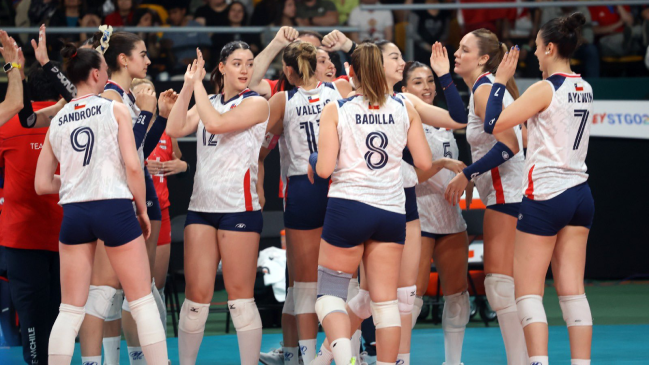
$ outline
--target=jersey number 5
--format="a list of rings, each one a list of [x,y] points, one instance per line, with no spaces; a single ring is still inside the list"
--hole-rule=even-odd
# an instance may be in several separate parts
[[[70,137],[72,146],[75,151],[80,152],[85,152],[83,162],[84,167],[90,163],[91,158],[94,145],[94,134],[92,130],[88,127],[79,127],[72,132]],[[86,135],[85,141],[81,141],[80,135]]]
[[[443,142],[444,153],[444,157],[453,158],[452,155],[452,153],[450,149],[450,142]]]
[[[573,146],[573,150],[577,150],[579,147],[585,128],[589,115],[589,111],[584,109],[576,109],[574,112],[574,116],[578,118],[581,118],[581,120],[579,128],[577,132],[576,138]]]
[[[388,144],[388,138],[386,134],[382,132],[372,132],[367,135],[366,141],[366,146],[370,151],[366,152],[364,156],[367,165],[370,170],[380,169],[386,166],[388,159],[388,155],[385,150]],[[379,155],[379,161],[375,162],[371,161],[375,153]]]

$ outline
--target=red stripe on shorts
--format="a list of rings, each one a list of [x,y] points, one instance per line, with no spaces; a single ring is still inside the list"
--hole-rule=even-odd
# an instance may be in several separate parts
[[[491,169],[492,178],[493,186],[496,192],[496,204],[505,204],[505,200],[502,183],[498,167]]]
[[[251,211],[253,210],[252,197],[251,191],[250,176],[250,169],[248,169],[244,177],[244,191],[245,205],[246,211]]]
[[[532,179],[532,175],[535,165],[533,165],[530,169],[528,175],[528,186],[525,192],[526,197],[531,200],[534,200],[534,184]]]

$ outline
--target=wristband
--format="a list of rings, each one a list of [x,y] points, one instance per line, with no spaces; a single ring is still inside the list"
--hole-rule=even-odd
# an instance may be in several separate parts
[[[147,133],[148,126],[153,116],[152,112],[145,111],[141,111],[133,127],[133,131],[135,139],[136,147],[138,150],[143,145],[145,137]]]
[[[145,137],[143,146],[144,158],[146,159],[151,154],[158,144],[166,128],[167,122],[167,118],[158,115],[154,123],[146,134]]]
[[[456,87],[453,81],[450,73],[440,76],[439,79],[443,89],[444,95],[446,100],[449,113],[452,119],[456,122],[462,124],[468,124],[468,115],[466,111],[466,108]]]
[[[485,113],[484,124],[484,131],[487,133],[492,134],[496,123],[502,111],[502,105],[504,94],[506,93],[506,89],[505,85],[498,83],[494,83],[491,90],[487,104]]]
[[[497,142],[483,157],[469,166],[462,170],[467,180],[471,180],[480,175],[497,167],[507,161],[514,156],[513,151],[502,142]]]
[[[352,46],[348,52],[346,53],[349,58],[351,64],[351,56],[354,51],[355,50],[357,45],[356,44],[356,43],[352,41]]]

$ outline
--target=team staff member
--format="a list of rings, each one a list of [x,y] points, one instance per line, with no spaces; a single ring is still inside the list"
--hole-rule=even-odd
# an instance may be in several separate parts
[[[63,212],[58,204],[58,194],[38,196],[34,189],[34,181],[37,162],[48,127],[25,129],[21,125],[17,114],[9,122],[0,128],[0,166],[4,166],[5,182],[5,198],[4,211],[0,220],[0,244],[4,249],[7,264],[10,293],[20,320],[24,360],[30,364],[47,364],[47,345],[51,329],[58,314],[58,306],[61,301],[60,268],[58,250],[58,238]],[[41,67],[31,69],[27,85],[34,100],[31,105],[34,111],[54,105],[60,96]],[[38,229],[34,230],[34,222],[38,222]]]

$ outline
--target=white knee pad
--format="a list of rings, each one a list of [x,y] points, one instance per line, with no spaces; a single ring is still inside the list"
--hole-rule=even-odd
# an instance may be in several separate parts
[[[487,298],[490,306],[497,314],[503,314],[517,311],[514,288],[514,279],[510,276],[498,274],[487,274],[485,281],[485,289]]]
[[[360,289],[360,285],[358,279],[356,278],[352,278],[349,283],[347,294],[347,301],[351,300],[350,299],[355,297],[358,293]]]
[[[368,318],[372,315],[370,302],[371,302],[369,291],[360,289],[357,295],[349,300],[348,305],[351,311],[359,318],[364,320]]]
[[[294,316],[296,315],[295,310],[294,298],[293,291],[294,289],[290,286],[287,290],[286,297],[283,308],[282,313]]]
[[[65,304],[60,304],[59,313],[52,328],[49,340],[48,351],[49,355],[59,355],[72,356],[74,352],[75,339],[85,316],[85,309],[82,307],[77,307]]]
[[[339,312],[347,314],[345,302],[342,298],[330,295],[325,295],[317,298],[315,308],[318,319],[322,324],[326,316],[332,313]]]
[[[150,292],[149,294],[130,303],[131,313],[137,325],[137,331],[140,344],[142,347],[161,342],[166,340],[166,336],[160,318],[160,314],[153,295]]]
[[[118,289],[113,297],[110,308],[106,317],[105,321],[113,321],[121,319],[121,315],[123,302],[124,298],[124,294],[122,289]]]
[[[165,304],[160,295],[160,293],[157,288],[155,284],[155,279],[152,279],[151,289],[153,297],[154,297],[155,303],[158,309],[159,313],[163,313],[165,310]]]
[[[374,302],[370,302],[371,311],[374,324],[377,329],[392,327],[401,327],[401,321],[399,309],[398,300],[394,300],[392,301],[380,302],[376,303]]]
[[[524,327],[532,323],[547,323],[547,319],[542,300],[542,297],[538,295],[527,295],[517,298],[516,300],[518,315],[521,325]]]
[[[416,296],[416,289],[417,289],[416,285],[406,287],[402,287],[397,289],[397,296],[399,311],[402,315],[406,315],[412,313]]]
[[[185,299],[181,308],[179,319],[179,329],[186,333],[203,333],[205,328],[205,324],[208,317],[210,304],[203,304],[194,302],[188,299]]]
[[[445,300],[442,317],[442,326],[444,331],[452,332],[455,331],[464,331],[470,319],[470,308],[469,295],[467,291],[447,296],[443,296]]]
[[[575,326],[592,326],[593,324],[590,307],[585,294],[580,295],[564,296],[559,296],[559,302],[563,315],[564,320],[568,327]]]
[[[296,315],[304,314],[308,314],[315,313],[315,304],[317,297],[317,282],[299,282],[295,281],[293,289],[294,299],[294,307]]]
[[[260,315],[254,300],[252,297],[248,299],[239,299],[231,301],[228,301],[228,305],[234,326],[237,332],[244,331],[248,331],[262,328],[262,323]]]
[[[124,311],[131,312],[131,310],[127,299],[125,297],[122,304],[122,310]]]
[[[87,301],[85,307],[85,312],[90,315],[92,315],[103,320],[106,320],[112,303],[113,298],[116,292],[116,289],[109,286],[98,286],[90,285],[90,288]]]

